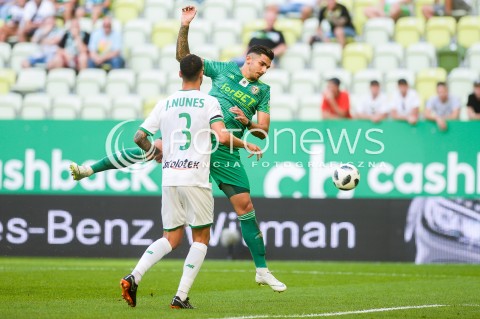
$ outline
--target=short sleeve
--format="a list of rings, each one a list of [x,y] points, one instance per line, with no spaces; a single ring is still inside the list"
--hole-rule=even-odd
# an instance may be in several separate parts
[[[221,110],[220,104],[216,98],[212,98],[209,102],[207,108],[208,106],[208,116],[210,124],[214,123],[218,121],[223,121],[223,114]]]
[[[257,111],[260,111],[265,113],[270,114],[270,87],[268,87],[268,88],[265,95],[263,97],[258,106]]]
[[[459,98],[456,96],[452,95],[451,97],[452,101],[452,107],[454,110],[459,108],[461,107],[461,103]]]
[[[411,94],[412,95],[410,99],[410,101],[412,108],[421,106],[420,105],[420,99],[417,92],[416,91],[412,91]]]
[[[426,108],[428,109],[432,109],[434,108],[435,98],[436,97],[433,97],[429,99],[428,100],[426,104]]]
[[[89,40],[88,46],[88,50],[91,52],[97,52],[97,40],[99,35],[98,30],[97,30],[93,32]]]
[[[161,120],[161,114],[163,107],[163,103],[159,102],[140,126],[140,130],[144,131],[145,133],[149,135],[153,135],[158,131],[160,130]]]
[[[113,49],[112,47],[112,51],[121,51],[122,45],[122,38],[120,34],[121,33],[115,32],[113,35],[112,43]]]
[[[475,102],[474,99],[474,94],[470,94],[468,97],[467,106],[472,107],[474,107]]]
[[[209,77],[214,78],[223,73],[227,67],[230,62],[221,62],[209,60],[204,59],[204,74]]]

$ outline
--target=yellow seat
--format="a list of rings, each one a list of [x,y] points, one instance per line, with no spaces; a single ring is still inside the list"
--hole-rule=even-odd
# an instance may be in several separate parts
[[[113,10],[115,18],[121,22],[123,24],[124,24],[129,21],[135,19],[139,16],[140,10],[137,0],[118,0],[114,2]]]
[[[14,70],[10,69],[1,69],[0,72],[0,94],[5,94],[9,92],[11,87],[15,82],[16,78],[16,74]]]
[[[353,11],[353,21],[356,31],[359,35],[363,34],[363,27],[367,20],[367,17],[366,17],[364,12],[367,7],[370,7],[379,5],[379,1],[375,0],[357,0],[353,1],[354,6]],[[352,11],[350,11],[350,14],[352,14]]]
[[[275,24],[275,28],[283,33],[285,40],[288,45],[292,45],[297,42],[297,40],[302,34],[303,28],[303,24],[301,20],[297,19],[278,19]]]
[[[427,69],[424,69],[418,72],[416,80],[416,89],[420,97],[425,101],[436,94],[436,86],[438,82],[446,82],[447,78],[447,72],[442,68],[431,68]]]
[[[146,119],[151,112],[157,103],[162,97],[160,96],[152,98],[150,98],[146,99],[143,104],[143,115]]]
[[[394,36],[395,42],[400,43],[403,47],[407,47],[413,44],[419,42],[424,33],[425,25],[423,19],[414,17],[401,17],[397,22],[395,28],[395,38]]]
[[[223,49],[220,54],[220,61],[229,61],[236,57],[240,57],[244,55],[245,53],[245,47],[241,45],[238,45],[234,46],[230,46]]]
[[[455,34],[456,30],[456,20],[452,17],[445,16],[447,17],[434,17],[430,18],[427,22],[425,35],[427,42],[432,43],[436,49],[441,48],[450,44],[452,38]]]
[[[242,43],[246,45],[247,45],[251,38],[252,32],[260,30],[265,29],[266,25],[265,20],[261,19],[257,19],[248,22],[244,25],[242,33]]]
[[[372,58],[373,54],[373,48],[369,44],[363,43],[350,43],[345,46],[343,52],[343,56],[342,65],[344,69],[353,73],[367,68]]]
[[[177,36],[179,27],[179,22],[176,20],[163,20],[165,21],[160,21],[155,24],[152,33],[152,43],[156,45],[157,47],[162,48],[168,45],[176,43]]]
[[[463,47],[467,48],[471,47],[474,43],[480,42],[480,16],[463,16],[459,21],[457,27],[457,38],[458,44]]]

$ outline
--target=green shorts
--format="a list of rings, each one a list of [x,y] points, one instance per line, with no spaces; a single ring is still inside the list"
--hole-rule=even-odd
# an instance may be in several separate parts
[[[250,187],[248,178],[243,165],[240,159],[240,155],[237,150],[232,153],[231,154],[229,149],[220,145],[219,148],[211,154],[210,174],[221,190],[229,197],[233,195],[246,192],[250,193]],[[231,186],[228,190],[225,185]]]
[[[407,5],[401,5],[400,8],[401,12],[400,16],[403,17],[410,16],[411,14],[410,7]],[[385,4],[384,7],[384,11],[386,15],[389,15],[391,10],[391,4]]]

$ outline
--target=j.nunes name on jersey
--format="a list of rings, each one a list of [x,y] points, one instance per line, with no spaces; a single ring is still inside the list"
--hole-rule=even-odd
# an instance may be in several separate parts
[[[199,169],[201,162],[197,161],[192,161],[188,159],[183,160],[178,159],[176,160],[165,161],[163,165],[163,169],[167,168],[178,169]]]

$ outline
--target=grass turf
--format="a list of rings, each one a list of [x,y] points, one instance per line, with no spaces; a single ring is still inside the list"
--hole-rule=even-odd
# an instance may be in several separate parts
[[[373,263],[293,262],[270,262],[269,266],[278,278],[288,284],[288,290],[282,294],[274,293],[267,287],[259,287],[255,284],[252,263],[248,261],[206,261],[190,293],[191,301],[197,310],[170,310],[168,305],[176,290],[181,274],[183,263],[179,260],[163,260],[145,275],[138,292],[136,308],[129,308],[120,296],[119,280],[135,266],[136,260],[123,259],[9,258],[1,257],[0,262],[0,273],[2,280],[0,311],[0,318],[190,318],[216,318],[250,316],[287,316],[291,318],[302,318],[302,314],[318,314],[394,307],[428,305],[446,305],[440,307],[345,315],[332,317],[364,319],[369,318],[480,318],[480,265],[425,265]]]

